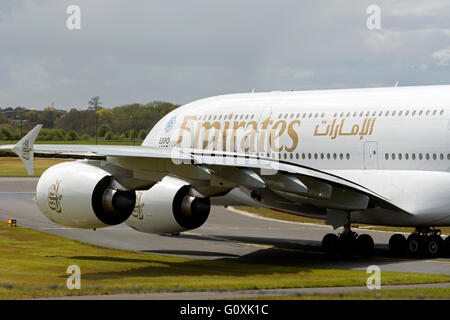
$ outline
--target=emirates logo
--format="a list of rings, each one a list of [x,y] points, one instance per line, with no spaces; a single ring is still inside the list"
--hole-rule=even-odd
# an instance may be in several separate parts
[[[144,216],[143,215],[143,211],[144,203],[141,202],[142,192],[137,192],[136,195],[136,204],[132,214],[132,216],[138,218],[138,219],[143,220]]]
[[[57,180],[56,183],[51,185],[48,192],[48,204],[49,208],[57,213],[61,213],[62,212],[61,203],[62,195],[59,194],[59,189],[61,182],[61,180]]]
[[[28,160],[30,159],[30,155],[32,151],[32,148],[29,147],[29,141],[27,139],[23,142],[22,147],[22,156],[24,160]]]

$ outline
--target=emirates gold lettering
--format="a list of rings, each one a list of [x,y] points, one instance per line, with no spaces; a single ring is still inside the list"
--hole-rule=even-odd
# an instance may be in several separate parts
[[[217,121],[213,122],[204,122],[198,121],[196,116],[185,116],[178,134],[177,147],[184,147],[183,142],[188,142],[191,147],[195,149],[205,149],[217,151],[243,152],[247,153],[264,152],[272,151],[277,152],[284,150],[291,152],[297,149],[299,142],[299,136],[298,132],[301,122],[297,120],[290,121],[282,120],[275,122],[269,117],[258,124],[255,120],[250,121],[240,120],[231,121],[231,116],[221,122]]]
[[[360,136],[361,140],[365,136],[369,136],[373,134],[376,118],[365,118],[362,123],[356,119],[356,123],[352,123],[350,124],[346,123],[346,119],[342,119],[338,123],[337,119],[333,119],[332,123],[327,125],[328,121],[327,120],[323,120],[315,126],[314,136],[329,136],[333,140],[338,137],[345,136]]]
[[[299,120],[295,120],[291,122],[290,121],[288,128],[288,134],[292,142],[292,146],[290,147],[285,147],[287,152],[292,152],[296,150],[299,142],[299,140],[297,132],[294,128],[294,125],[298,125],[296,126],[300,127],[300,122]]]

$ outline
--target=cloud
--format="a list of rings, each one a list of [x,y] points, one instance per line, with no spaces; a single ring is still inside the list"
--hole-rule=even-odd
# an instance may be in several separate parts
[[[450,76],[447,69],[432,66],[449,64],[446,48],[450,33],[450,12],[446,0],[421,0],[377,1],[381,9],[382,30],[368,30],[366,26],[367,15],[366,10],[373,0],[349,0],[343,3],[334,1],[260,0],[238,1],[181,0],[165,1],[134,0],[132,5],[120,0],[59,0],[17,0],[0,2],[0,107],[19,104],[44,108],[51,101],[64,108],[85,106],[92,96],[100,95],[104,104],[112,106],[132,102],[147,102],[153,100],[166,100],[178,103],[186,103],[200,98],[224,93],[247,92],[254,88],[260,91],[391,85],[397,80],[404,85],[441,84],[450,83]],[[67,7],[75,3],[81,7],[81,30],[66,29]]]
[[[449,47],[439,50],[433,53],[432,56],[435,60],[438,66],[449,66],[450,64],[450,45]]]

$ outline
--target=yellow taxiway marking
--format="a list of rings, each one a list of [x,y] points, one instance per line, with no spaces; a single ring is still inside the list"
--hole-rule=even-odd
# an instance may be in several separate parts
[[[423,261],[426,262],[441,263],[445,263],[450,264],[450,261],[446,261],[434,260],[429,260],[427,261]]]
[[[235,242],[242,245],[243,245],[256,247],[266,249],[272,248],[274,246],[270,245],[264,245],[251,243],[239,242]],[[232,242],[234,242],[233,240]]]
[[[382,257],[378,257],[378,258],[386,260],[398,261],[413,262],[417,262],[434,263],[450,263],[450,261],[431,260],[419,260],[403,258],[396,258]]]

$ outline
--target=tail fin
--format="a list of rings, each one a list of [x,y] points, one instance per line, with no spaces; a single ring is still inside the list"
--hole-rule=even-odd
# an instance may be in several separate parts
[[[42,124],[40,124],[35,127],[17,143],[13,146],[11,150],[18,155],[25,165],[26,168],[29,175],[33,175],[34,171],[34,153],[33,146],[36,139],[42,127]]]

